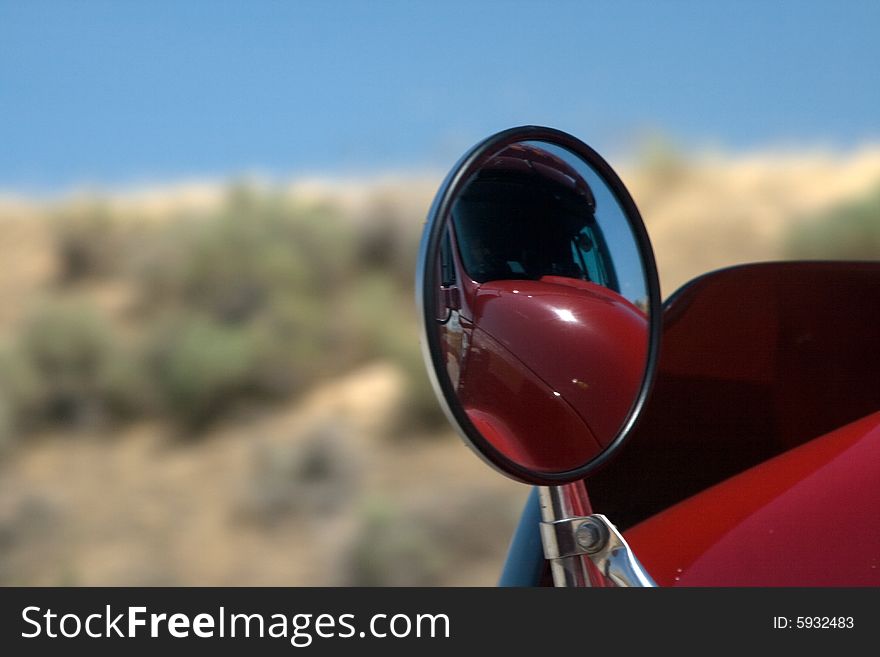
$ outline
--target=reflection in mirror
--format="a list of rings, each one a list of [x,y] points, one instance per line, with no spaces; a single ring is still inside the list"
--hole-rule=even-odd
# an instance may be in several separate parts
[[[611,184],[588,161],[555,143],[521,140],[488,155],[463,184],[443,217],[443,233],[435,257],[434,317],[447,378],[459,404],[482,439],[517,466],[533,472],[560,473],[584,467],[614,442],[629,419],[645,380],[649,348],[649,279],[633,224]]]

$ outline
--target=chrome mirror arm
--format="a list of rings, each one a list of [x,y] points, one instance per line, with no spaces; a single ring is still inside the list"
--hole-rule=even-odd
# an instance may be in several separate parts
[[[539,487],[542,516],[540,527],[545,557],[549,560],[555,585],[559,587],[598,586],[641,587],[655,587],[656,583],[642,566],[623,537],[613,524],[602,514],[583,515],[590,508],[583,481],[561,487]]]
[[[587,552],[588,556],[605,577],[618,587],[656,587],[656,584],[640,563],[623,537],[612,523],[604,515],[595,514],[586,518],[577,529],[578,540]]]

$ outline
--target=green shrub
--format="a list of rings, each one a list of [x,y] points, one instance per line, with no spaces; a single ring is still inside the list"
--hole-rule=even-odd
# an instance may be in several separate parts
[[[335,418],[308,427],[281,443],[274,442],[255,443],[250,449],[252,463],[240,507],[242,519],[264,525],[273,525],[292,517],[315,520],[322,519],[343,512],[358,498],[357,492],[363,467],[348,428]]]
[[[425,520],[426,514],[420,517],[409,514],[381,500],[375,500],[365,510],[359,531],[349,548],[345,564],[345,585],[360,586],[425,586],[436,585],[448,564],[445,546],[435,540]]]
[[[183,218],[167,227],[139,259],[136,275],[146,307],[182,306],[198,310],[223,323],[246,323],[259,316],[280,297],[315,298],[335,293],[349,272],[351,257],[350,236],[334,211],[328,208],[299,208],[276,195],[237,188],[219,214]]]
[[[254,365],[256,361],[256,346],[251,336],[242,328],[219,325],[199,316],[178,318],[159,328],[149,347],[148,356],[150,371],[162,407],[168,414],[190,428],[198,428],[212,421],[234,401],[255,388]]]
[[[26,319],[18,336],[0,359],[0,377],[8,419],[17,429],[47,425],[78,426],[116,418],[134,410],[142,376],[135,363],[112,330],[106,319],[92,307],[78,300],[64,300],[54,299],[41,305]]]
[[[785,240],[785,256],[791,258],[820,259],[859,259],[876,260],[880,255],[880,186],[863,198],[843,204],[797,225],[790,231]]]
[[[281,192],[238,183],[219,208],[146,222],[133,213],[113,211],[99,200],[62,206],[52,218],[61,281],[66,284],[90,281],[95,285],[55,288],[53,299],[32,313],[0,356],[0,437],[47,424],[70,425],[159,414],[194,430],[207,424],[241,401],[289,399],[310,387],[373,359],[392,359],[408,377],[406,400],[400,415],[405,429],[437,426],[442,420],[418,353],[412,282],[420,221],[407,221],[391,197],[379,199],[359,221],[328,205],[301,202]],[[72,295],[85,291],[101,295],[107,311],[99,312]],[[119,294],[135,303],[115,304]]]
[[[494,569],[503,556],[505,545],[497,540],[499,536],[509,536],[518,519],[523,500],[507,491],[481,491],[477,494],[458,494],[451,489],[444,494],[442,506],[429,498],[391,501],[383,499],[371,499],[361,513],[359,530],[354,536],[344,560],[345,584],[360,586],[429,586],[454,577],[462,565],[483,561]]]
[[[638,159],[642,167],[648,175],[648,179],[658,186],[674,186],[681,182],[688,173],[688,165],[687,158],[678,145],[670,136],[660,132],[653,131],[644,134],[641,139],[638,151]]]

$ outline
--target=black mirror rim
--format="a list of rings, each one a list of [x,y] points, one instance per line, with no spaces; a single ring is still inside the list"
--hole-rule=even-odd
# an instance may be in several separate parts
[[[416,298],[421,324],[421,347],[430,379],[445,414],[469,447],[488,464],[506,476],[525,483],[540,485],[557,485],[577,481],[604,466],[621,446],[634,427],[649,395],[656,374],[661,334],[661,300],[658,276],[652,247],[639,211],[625,186],[609,164],[591,147],[569,134],[552,128],[537,126],[519,126],[496,133],[475,145],[454,166],[442,184],[431,206],[421,241],[416,272]],[[433,297],[437,284],[433,255],[438,252],[445,224],[443,219],[448,213],[454,199],[473,173],[493,154],[514,143],[523,141],[543,141],[565,148],[591,165],[606,181],[626,214],[644,264],[649,306],[649,345],[645,374],[642,385],[626,419],[614,440],[597,456],[581,466],[562,472],[539,472],[522,467],[502,454],[479,433],[458,401],[450,380],[446,372],[432,305],[427,301]]]

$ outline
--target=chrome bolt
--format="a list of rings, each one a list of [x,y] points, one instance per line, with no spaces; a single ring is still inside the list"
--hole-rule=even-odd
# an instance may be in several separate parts
[[[579,546],[589,552],[594,552],[599,550],[603,546],[605,534],[602,527],[592,519],[588,519],[579,526],[576,531],[576,540]]]

